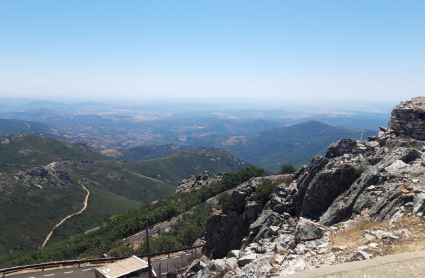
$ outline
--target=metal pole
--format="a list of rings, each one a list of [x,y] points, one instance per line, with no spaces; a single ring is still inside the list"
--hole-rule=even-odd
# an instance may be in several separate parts
[[[159,275],[158,273],[159,277],[162,277],[161,272],[161,264],[163,260],[160,260],[159,267]]]
[[[148,260],[148,268],[149,278],[152,278],[152,270],[150,254],[149,244],[149,240],[148,229],[149,229],[148,222],[148,217],[146,217],[146,238],[147,244]]]

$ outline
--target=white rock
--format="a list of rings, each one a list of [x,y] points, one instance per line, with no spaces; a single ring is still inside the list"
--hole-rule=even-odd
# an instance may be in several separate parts
[[[238,259],[238,262],[237,260],[238,265],[242,267],[248,264],[252,261],[256,259],[256,254],[248,254],[250,255],[246,255]]]
[[[407,167],[409,165],[400,160],[397,160],[389,166],[384,168],[386,169],[385,170],[390,173],[399,171],[399,170]]]
[[[358,252],[364,259],[370,259],[370,255],[366,252],[361,250]]]
[[[229,258],[236,258],[236,259],[240,258],[241,252],[240,250],[233,250],[229,252],[226,257]]]
[[[286,275],[295,273],[306,269],[307,267],[307,265],[304,259],[300,257],[290,262],[287,268],[282,272],[281,271],[281,275]]]

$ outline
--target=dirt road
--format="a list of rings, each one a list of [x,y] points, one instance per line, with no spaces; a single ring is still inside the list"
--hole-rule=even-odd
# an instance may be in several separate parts
[[[84,205],[82,209],[79,211],[70,215],[69,215],[60,221],[51,231],[47,236],[42,246],[43,247],[46,245],[52,234],[55,229],[61,225],[68,219],[76,215],[80,214],[86,209],[88,204],[88,200],[90,193],[89,191],[83,184],[79,183],[83,188],[83,189],[87,191],[87,194],[84,201]]]

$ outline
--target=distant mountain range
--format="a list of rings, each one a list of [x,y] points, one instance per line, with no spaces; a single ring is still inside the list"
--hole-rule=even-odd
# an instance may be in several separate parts
[[[0,135],[13,134],[31,131],[70,141],[85,142],[94,147],[104,146],[104,153],[118,160],[127,161],[154,159],[170,155],[181,150],[198,150],[204,147],[217,147],[225,149],[234,155],[254,165],[265,168],[268,172],[278,172],[281,165],[291,164],[297,167],[308,162],[311,156],[324,153],[330,144],[342,138],[367,139],[367,136],[376,135],[376,131],[348,128],[326,124],[316,121],[311,121],[290,126],[276,128],[278,123],[264,120],[244,121],[205,118],[196,120],[191,118],[180,122],[178,126],[166,122],[159,126],[152,125],[148,132],[152,138],[162,138],[151,140],[155,142],[165,142],[169,144],[154,144],[147,146],[124,148],[125,144],[135,144],[133,127],[138,125],[135,123],[123,122],[114,136],[120,136],[124,142],[117,144],[109,134],[114,132],[115,120],[95,115],[76,115],[75,117],[63,119],[58,116],[57,121],[75,124],[70,126],[91,126],[87,131],[94,135],[64,131],[59,127],[54,127],[40,123],[15,120],[0,120]],[[261,127],[275,127],[261,131]],[[148,128],[145,123],[138,126]],[[125,138],[131,141],[125,142]],[[139,132],[143,132],[141,127]]]
[[[195,136],[185,138],[185,143],[189,145],[199,145],[220,147],[225,149],[234,155],[250,163],[275,173],[279,171],[281,165],[291,164],[296,167],[308,163],[311,157],[318,154],[323,155],[328,147],[331,143],[343,138],[350,138],[367,140],[367,136],[378,134],[376,132],[367,130],[351,129],[326,124],[316,121],[310,121],[286,127],[278,128],[252,133],[245,135],[225,136],[215,135],[202,138]]]

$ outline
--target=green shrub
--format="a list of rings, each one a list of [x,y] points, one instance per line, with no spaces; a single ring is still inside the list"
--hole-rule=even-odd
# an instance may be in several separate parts
[[[271,181],[267,181],[261,185],[259,185],[256,189],[255,193],[257,197],[257,201],[263,204],[263,205],[269,201],[271,196],[275,191],[275,186],[273,182]]]
[[[226,192],[222,193],[217,197],[217,200],[220,206],[223,206],[225,202],[227,202],[229,200],[230,196],[230,194]]]
[[[355,169],[355,170],[357,174],[358,176],[359,174],[359,176],[367,170],[368,169],[363,166],[359,166],[359,167]]]
[[[406,145],[407,147],[416,149],[421,151],[422,149],[421,145],[417,142],[415,141],[411,141],[413,142],[408,142]]]
[[[287,165],[282,165],[280,170],[278,174],[291,174],[295,173],[297,169],[292,165],[290,164],[285,164]]]

